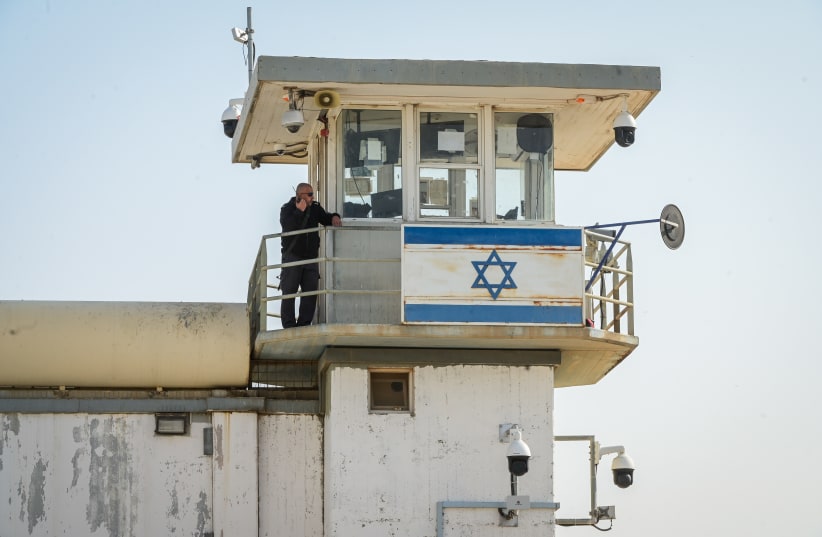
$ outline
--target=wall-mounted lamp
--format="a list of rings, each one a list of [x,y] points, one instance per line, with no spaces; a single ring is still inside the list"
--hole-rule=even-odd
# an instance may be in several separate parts
[[[615,141],[620,147],[628,147],[633,144],[635,140],[636,120],[628,111],[627,104],[627,96],[622,94],[622,104],[621,111],[616,117],[613,125]]]
[[[170,414],[155,414],[155,435],[184,435],[188,433],[190,419],[189,414],[168,413]]]

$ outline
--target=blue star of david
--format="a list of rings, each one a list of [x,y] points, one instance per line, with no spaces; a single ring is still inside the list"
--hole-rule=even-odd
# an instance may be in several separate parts
[[[503,262],[496,251],[497,250],[493,250],[486,261],[473,261],[471,262],[478,274],[477,277],[473,283],[472,288],[483,288],[487,289],[492,298],[496,301],[502,289],[514,289],[518,287],[510,276],[517,262]],[[485,272],[491,266],[499,266],[502,270],[504,274],[500,283],[494,284],[490,283],[486,277]]]

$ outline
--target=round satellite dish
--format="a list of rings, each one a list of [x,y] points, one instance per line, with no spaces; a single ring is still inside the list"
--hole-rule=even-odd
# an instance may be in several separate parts
[[[663,209],[660,216],[660,230],[663,241],[668,248],[674,250],[680,247],[684,239],[685,231],[684,219],[680,210],[676,205],[668,204]]]

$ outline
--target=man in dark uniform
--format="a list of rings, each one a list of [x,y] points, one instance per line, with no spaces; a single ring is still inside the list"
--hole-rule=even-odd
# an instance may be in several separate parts
[[[318,202],[313,200],[314,192],[311,184],[301,183],[296,187],[296,195],[281,207],[280,220],[283,233],[305,229],[318,228],[319,224],[341,226],[341,219],[338,213],[327,213]],[[317,262],[283,268],[281,274],[281,290],[283,295],[294,294],[299,289],[303,292],[317,291],[319,283],[319,267]],[[282,262],[286,263],[317,259],[320,242],[318,230],[282,238]],[[295,299],[282,299],[281,304],[281,320],[283,328],[310,325],[313,319],[318,295],[300,297],[299,317],[295,319]]]

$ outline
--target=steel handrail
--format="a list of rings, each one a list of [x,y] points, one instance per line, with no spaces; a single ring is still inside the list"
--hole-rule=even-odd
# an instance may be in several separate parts
[[[602,246],[609,246],[611,254],[604,264],[601,258],[593,262],[585,260],[583,266],[590,270],[600,267],[593,279],[587,281],[587,290],[582,293],[586,306],[587,313],[586,318],[593,319],[599,314],[600,329],[623,333],[620,320],[627,317],[627,334],[634,335],[633,269],[630,243],[624,240],[586,229],[585,236],[594,239],[597,251]],[[252,322],[252,338],[259,332],[266,318],[279,316],[267,311],[267,303],[306,296],[333,295],[400,295],[401,289],[323,289],[286,295],[269,296],[269,290],[279,289],[278,285],[268,283],[268,271],[312,263],[399,263],[402,258],[358,258],[325,256],[314,259],[280,263],[268,263],[267,241],[284,237],[316,232],[322,233],[324,237],[328,233],[360,231],[397,231],[395,226],[347,226],[343,227],[325,227],[263,235],[249,282],[248,301]]]

